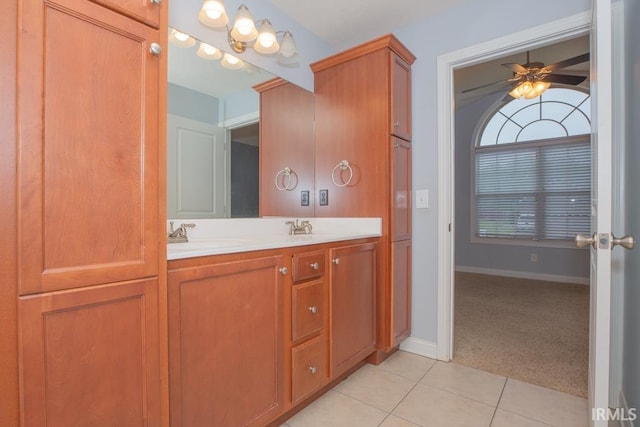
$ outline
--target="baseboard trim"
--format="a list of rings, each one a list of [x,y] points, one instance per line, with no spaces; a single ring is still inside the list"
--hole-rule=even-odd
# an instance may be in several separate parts
[[[455,272],[462,272],[482,274],[493,275],[507,277],[521,278],[537,280],[585,285],[590,285],[590,280],[588,277],[568,276],[555,275],[531,272],[526,272],[506,270],[467,266],[455,266]]]
[[[436,343],[413,337],[409,337],[400,344],[400,349],[405,351],[434,359],[437,359],[437,347]]]

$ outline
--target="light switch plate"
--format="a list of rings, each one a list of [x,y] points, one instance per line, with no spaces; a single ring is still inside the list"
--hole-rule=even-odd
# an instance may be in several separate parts
[[[421,190],[416,190],[415,193],[415,207],[418,209],[425,209],[429,207],[429,194],[427,189],[423,189]]]

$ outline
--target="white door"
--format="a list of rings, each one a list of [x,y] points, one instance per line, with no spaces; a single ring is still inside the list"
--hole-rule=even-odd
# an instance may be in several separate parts
[[[592,138],[593,165],[592,218],[591,280],[590,322],[589,375],[589,405],[592,409],[591,416],[593,426],[607,426],[605,411],[609,407],[611,328],[612,230],[613,208],[613,173],[612,168],[614,136],[613,120],[614,102],[612,43],[613,37],[611,0],[594,0],[591,39],[591,68],[592,124],[594,132]]]
[[[227,181],[225,149],[226,132],[224,128],[174,115],[168,115],[167,132],[167,192],[168,218],[221,218],[226,216],[227,199],[225,194],[228,188]]]

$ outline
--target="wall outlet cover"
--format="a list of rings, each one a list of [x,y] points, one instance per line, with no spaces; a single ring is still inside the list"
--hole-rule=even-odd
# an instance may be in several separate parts
[[[328,204],[328,191],[327,189],[323,189],[319,191],[319,205],[322,206],[327,206]]]
[[[428,190],[424,189],[422,190],[416,190],[415,193],[415,207],[418,209],[425,209],[429,207],[429,195]]]
[[[308,190],[304,190],[302,191],[301,192],[301,206],[309,206],[309,197],[310,193]]]

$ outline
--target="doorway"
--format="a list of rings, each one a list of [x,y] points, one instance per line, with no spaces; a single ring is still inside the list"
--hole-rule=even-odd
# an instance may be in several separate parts
[[[577,233],[588,234],[590,228],[591,134],[589,83],[589,36],[583,36],[454,70],[455,116],[455,246],[453,362],[586,398],[587,388],[589,298],[589,250],[575,248],[574,238]],[[559,64],[551,76],[558,79],[542,95],[524,99],[515,99],[507,94],[519,81],[514,82],[514,68],[534,70]]]
[[[438,57],[438,111],[445,112],[439,117],[438,136],[438,163],[440,167],[438,173],[439,215],[438,240],[439,251],[438,274],[438,322],[437,353],[439,360],[451,361],[453,353],[453,339],[454,253],[455,245],[453,239],[456,232],[456,225],[453,217],[455,210],[455,201],[453,196],[455,166],[453,161],[455,157],[454,136],[453,71],[462,68],[542,46],[560,42],[588,35],[590,22],[590,13],[585,13],[558,21],[448,54]]]

